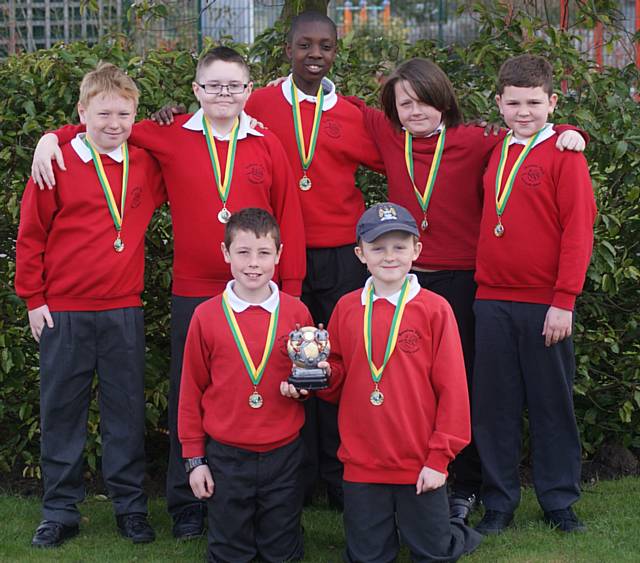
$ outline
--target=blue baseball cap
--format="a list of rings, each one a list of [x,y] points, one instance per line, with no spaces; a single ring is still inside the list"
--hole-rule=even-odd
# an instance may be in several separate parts
[[[388,202],[384,202],[375,205],[366,210],[359,220],[356,229],[356,235],[357,241],[363,240],[368,243],[372,242],[383,234],[394,231],[399,231],[406,232],[419,238],[419,233],[417,225],[413,217],[407,209],[399,205]]]

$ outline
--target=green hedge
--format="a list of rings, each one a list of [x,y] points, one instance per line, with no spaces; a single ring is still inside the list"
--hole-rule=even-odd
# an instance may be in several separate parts
[[[412,55],[432,58],[445,69],[457,90],[467,118],[499,119],[492,97],[498,65],[508,56],[526,51],[545,55],[553,62],[558,79],[566,80],[568,94],[562,96],[554,121],[576,123],[592,136],[587,151],[600,212],[596,228],[596,242],[585,293],[579,301],[575,340],[577,353],[576,407],[585,451],[591,453],[606,440],[640,449],[639,291],[640,265],[637,234],[640,230],[640,106],[631,99],[630,88],[639,84],[635,67],[595,69],[571,44],[570,38],[538,22],[517,15],[508,21],[502,8],[475,7],[482,33],[473,44],[463,47],[438,48],[426,40],[412,46],[383,36],[350,35],[343,39],[332,76],[342,93],[360,95],[375,103],[379,74]],[[80,78],[100,60],[108,60],[127,70],[141,88],[140,119],[172,100],[194,108],[190,84],[196,64],[192,53],[153,51],[142,58],[136,55],[124,36],[115,36],[94,47],[76,43],[9,58],[0,68],[0,325],[0,471],[21,470],[26,474],[38,474],[38,351],[30,335],[25,308],[13,293],[15,238],[19,214],[19,199],[29,173],[32,150],[43,131],[77,120],[75,106]],[[171,229],[167,209],[157,212],[149,231],[146,280],[147,372],[146,387],[148,433],[165,432],[169,338],[169,295],[171,255]],[[258,84],[287,72],[282,48],[284,33],[276,27],[263,34],[252,47],[238,46],[251,57],[253,77]],[[384,181],[373,173],[361,172],[360,183],[369,201],[384,197]],[[92,408],[90,419],[89,464],[93,470],[100,452],[96,407]]]

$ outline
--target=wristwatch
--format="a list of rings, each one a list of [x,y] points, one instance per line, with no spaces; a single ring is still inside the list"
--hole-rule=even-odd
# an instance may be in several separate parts
[[[186,458],[184,462],[184,467],[188,475],[193,469],[202,465],[207,465],[207,457],[192,457],[190,458]]]

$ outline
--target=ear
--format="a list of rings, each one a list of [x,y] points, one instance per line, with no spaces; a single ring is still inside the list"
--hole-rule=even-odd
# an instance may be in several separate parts
[[[422,248],[422,243],[419,241],[417,241],[414,245],[414,252],[413,261],[417,260],[421,252]]]
[[[277,252],[275,259],[275,264],[279,264],[283,248],[283,244],[281,243]]]
[[[291,43],[287,40],[285,44],[285,53],[288,60],[291,61],[292,57],[292,48]]]
[[[366,260],[362,251],[362,249],[360,245],[354,246],[354,250],[355,254],[361,262],[361,263],[366,264]]]
[[[199,85],[194,81],[193,83],[192,81],[192,88],[194,95],[199,102],[200,100],[199,95],[201,89]]]
[[[248,84],[246,91],[246,94],[247,98],[251,95],[253,87],[253,83],[251,80]]]
[[[501,102],[501,97],[499,94],[495,96],[495,100],[497,105],[499,108],[501,115],[503,115],[502,107]]]
[[[77,107],[80,120],[81,124],[86,125],[86,108],[79,102],[78,101]]]
[[[551,115],[556,107],[558,99],[557,93],[553,93],[550,97],[550,102],[549,115]]]
[[[223,255],[225,261],[228,265],[231,261],[229,251],[226,246],[224,242],[221,242],[221,251]]]

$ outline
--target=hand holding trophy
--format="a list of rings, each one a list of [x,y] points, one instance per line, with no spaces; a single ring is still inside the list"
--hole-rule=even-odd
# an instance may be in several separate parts
[[[290,332],[287,346],[288,354],[294,364],[291,375],[287,381],[298,389],[316,390],[328,387],[327,370],[318,367],[318,363],[328,359],[330,351],[329,333],[324,329],[323,324],[319,324],[318,328],[311,326],[300,327],[297,323],[296,329]]]

